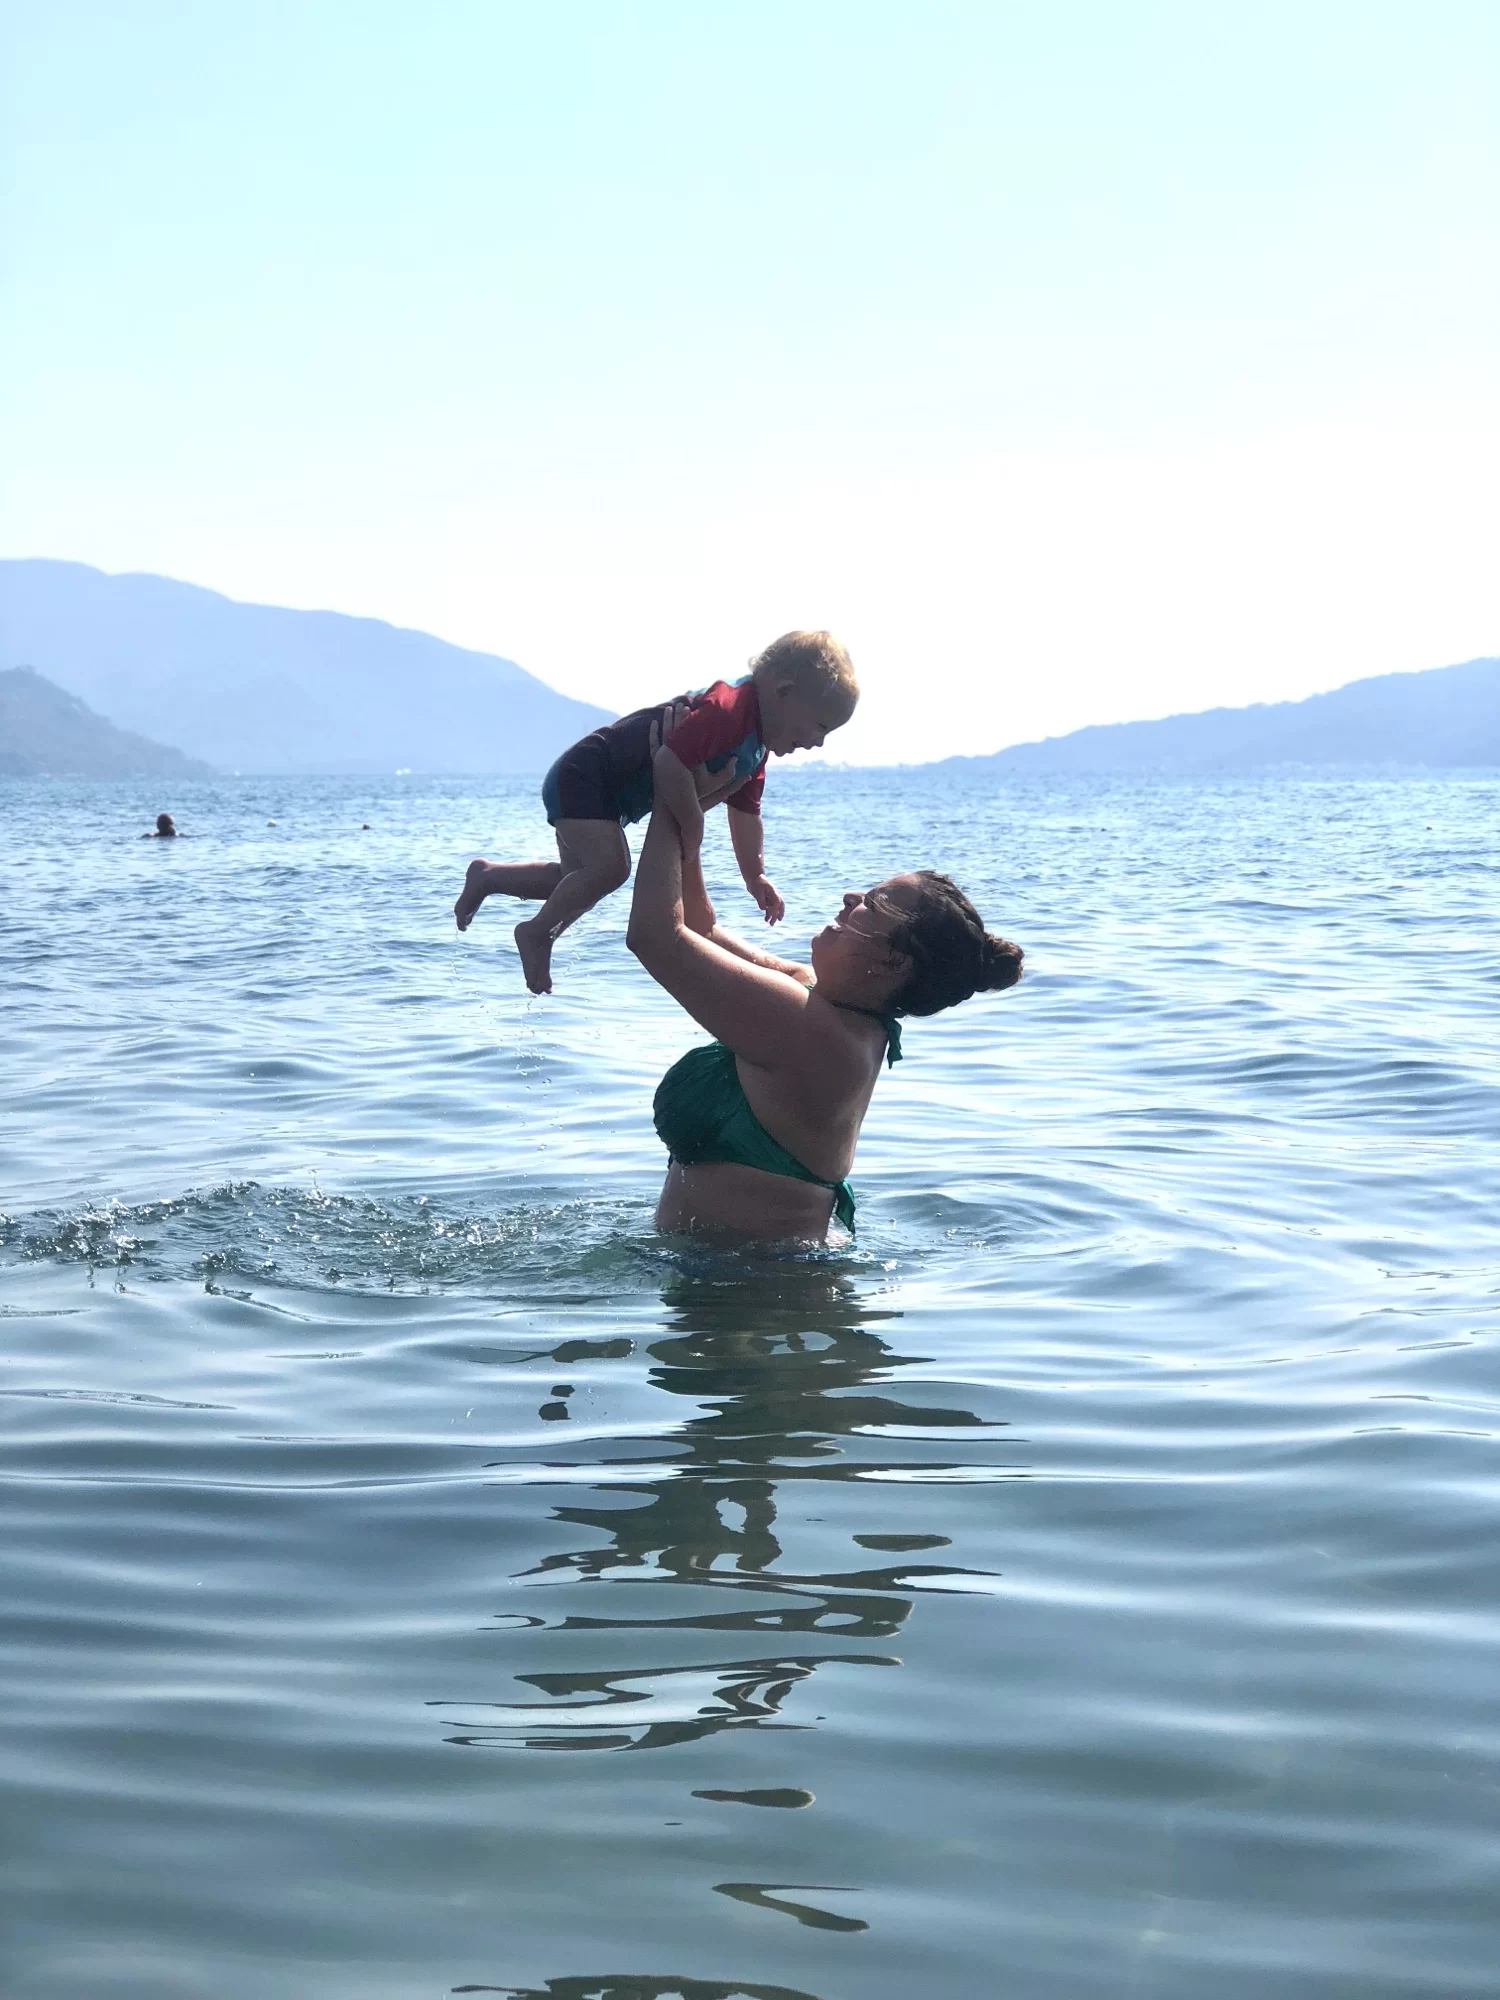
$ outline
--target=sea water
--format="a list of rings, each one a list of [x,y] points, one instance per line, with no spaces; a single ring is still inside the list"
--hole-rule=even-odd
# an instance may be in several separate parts
[[[728,1253],[655,1235],[654,1082],[699,1032],[626,954],[622,894],[561,941],[552,998],[525,995],[500,899],[459,937],[450,907],[470,855],[546,857],[534,784],[520,781],[230,781],[176,787],[0,785],[0,1695],[4,1711],[6,2000],[416,2000],[462,1992],[577,2000],[1449,2000],[1496,1993],[1500,1784],[1500,778],[1064,784],[779,768],[767,792],[767,847],[793,953],[854,888],[911,865],[948,868],[1028,957],[1022,986],[907,1029],[905,1061],[881,1079],[856,1162],[859,1237],[820,1254]],[[727,923],[758,923],[711,824],[711,883]],[[161,808],[191,837],[138,840]]]

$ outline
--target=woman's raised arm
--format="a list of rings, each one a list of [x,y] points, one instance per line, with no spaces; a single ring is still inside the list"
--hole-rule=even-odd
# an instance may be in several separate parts
[[[681,839],[672,814],[659,804],[654,810],[636,870],[627,944],[648,971],[704,1028],[750,1062],[774,1067],[785,1061],[789,1042],[805,1025],[810,993],[798,977],[751,959],[689,929],[683,916]]]
[[[723,950],[747,962],[782,974],[807,987],[814,986],[815,976],[809,966],[782,958],[740,938],[716,923],[705,935]]]

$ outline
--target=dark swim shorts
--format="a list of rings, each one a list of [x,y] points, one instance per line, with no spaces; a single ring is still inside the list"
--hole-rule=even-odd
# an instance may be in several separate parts
[[[621,824],[633,822],[650,812],[652,800],[651,755],[649,733],[653,724],[660,725],[663,712],[659,706],[635,711],[577,741],[558,758],[544,778],[541,793],[549,824],[565,819],[606,821]]]
[[[542,797],[549,824],[565,819],[609,821],[620,825],[623,816],[612,794],[603,749],[587,737],[561,755],[547,773],[542,784]]]

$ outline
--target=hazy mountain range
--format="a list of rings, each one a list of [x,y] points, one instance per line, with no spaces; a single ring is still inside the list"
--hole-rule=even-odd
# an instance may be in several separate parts
[[[151,575],[110,575],[81,564],[48,560],[0,560],[0,667],[31,666],[113,723],[231,772],[535,772],[545,769],[561,748],[609,718],[608,711],[560,695],[512,662],[368,618],[240,603],[207,589]]]
[[[178,778],[208,775],[208,767],[175,750],[118,728],[92,711],[80,700],[29,668],[0,669],[0,776],[71,776],[95,778],[147,777]]]
[[[1394,766],[1440,768],[1500,766],[1500,658],[1483,658],[1447,667],[1367,678],[1307,699],[1180,715],[1160,720],[1087,727],[1065,736],[1012,746],[989,755],[949,758],[938,768],[1045,774],[1121,772],[1198,775],[1282,766]]]
[[[239,603],[207,589],[151,575],[111,576],[82,564],[42,560],[0,561],[0,668],[34,667],[29,687],[8,673],[0,713],[0,773],[27,770],[113,775],[184,770],[164,745],[229,772],[541,772],[566,744],[608,718],[608,712],[558,694],[512,662],[371,619]],[[1095,727],[981,756],[950,758],[935,768],[977,772],[1210,774],[1279,766],[1392,766],[1446,768],[1500,766],[1500,659],[1486,658],[1448,667],[1365,679],[1308,699]],[[42,693],[47,679],[76,699],[69,710]]]

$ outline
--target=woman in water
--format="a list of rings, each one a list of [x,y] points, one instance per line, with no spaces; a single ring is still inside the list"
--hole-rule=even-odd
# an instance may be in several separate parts
[[[1021,976],[1021,948],[987,932],[972,905],[947,877],[927,871],[897,875],[862,893],[848,892],[838,916],[812,939],[810,970],[749,946],[718,927],[695,863],[685,873],[676,821],[658,804],[638,864],[627,942],[649,972],[717,1040],[689,1051],[667,1072],[655,1096],[655,1124],[672,1157],[655,1220],[662,1230],[711,1231],[756,1238],[823,1241],[832,1217],[852,1230],[855,1204],[847,1181],[860,1129],[881,1068],[900,1059],[900,1017],[933,1014],[983,991],[1007,989]]]

